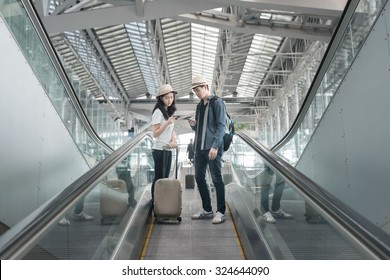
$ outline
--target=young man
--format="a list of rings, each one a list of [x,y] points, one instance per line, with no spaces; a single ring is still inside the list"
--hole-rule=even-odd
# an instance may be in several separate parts
[[[271,168],[266,164],[264,170],[259,176],[259,182],[261,186],[261,205],[264,212],[263,217],[267,223],[276,223],[275,218],[284,219],[293,219],[293,215],[285,212],[280,208],[280,204],[283,192],[285,185],[285,181],[281,177],[277,176]],[[274,184],[274,190],[272,199],[271,210],[269,204],[269,195],[271,187],[271,184]]]
[[[226,119],[225,107],[221,98],[217,98],[211,94],[208,83],[203,77],[194,77],[192,81],[192,90],[201,101],[197,104],[195,119],[189,119],[189,124],[195,132],[194,148],[195,154],[195,177],[199,190],[202,201],[202,208],[204,209],[197,213],[192,215],[192,219],[209,219],[213,218],[212,223],[217,224],[222,223],[226,220],[225,211],[225,188],[221,173],[221,160],[223,152],[223,137],[225,133]],[[208,187],[206,181],[206,169],[208,165],[211,174],[212,180],[216,190],[217,202],[217,211],[214,218]]]

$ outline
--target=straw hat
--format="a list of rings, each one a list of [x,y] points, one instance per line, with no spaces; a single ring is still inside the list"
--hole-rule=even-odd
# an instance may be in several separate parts
[[[172,93],[177,94],[177,92],[173,90],[172,86],[169,84],[165,84],[160,86],[158,91],[156,95],[156,98],[172,92]]]
[[[201,86],[208,85],[207,81],[203,78],[205,77],[200,76],[197,76],[192,79],[192,84],[191,89],[193,89],[199,86]]]

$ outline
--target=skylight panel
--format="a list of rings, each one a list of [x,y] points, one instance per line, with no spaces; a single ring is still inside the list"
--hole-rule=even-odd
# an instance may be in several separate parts
[[[132,44],[134,53],[137,58],[140,70],[142,73],[148,92],[152,93],[156,92],[159,85],[158,82],[157,70],[153,58],[150,45],[147,39],[147,33],[146,26],[144,22],[133,22],[125,25],[128,35]]]
[[[201,75],[211,84],[213,76],[213,71],[215,67],[215,58],[216,54],[219,35],[219,29],[211,27],[201,25],[192,23],[191,28],[191,34],[192,42],[191,40],[192,72],[193,76]]]
[[[240,97],[252,97],[255,95],[259,85],[262,81],[265,75],[264,71],[267,71],[273,58],[272,52],[276,52],[279,46],[280,42],[282,38],[257,34],[253,38],[249,53],[253,53],[270,52],[270,54],[253,55],[247,56],[242,75],[241,76],[237,87],[237,91]]]

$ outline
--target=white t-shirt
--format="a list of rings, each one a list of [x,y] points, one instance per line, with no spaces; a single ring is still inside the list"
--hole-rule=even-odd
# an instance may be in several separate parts
[[[174,127],[174,123],[167,126],[167,127],[159,137],[155,138],[155,143],[154,141],[153,149],[161,150],[165,149],[163,147],[171,142],[171,138]],[[162,126],[166,121],[160,109],[156,109],[153,114],[152,116],[151,125],[161,124],[159,125]]]

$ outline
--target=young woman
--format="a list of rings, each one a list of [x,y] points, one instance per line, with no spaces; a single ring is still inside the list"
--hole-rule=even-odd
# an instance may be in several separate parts
[[[175,99],[175,95],[177,92],[172,89],[171,85],[165,84],[160,87],[156,97],[157,101],[152,113],[152,121],[151,121],[153,136],[155,140],[153,147],[152,153],[155,165],[154,168],[155,174],[151,189],[152,195],[152,203],[154,200],[154,187],[157,180],[161,178],[167,178],[171,169],[172,153],[169,149],[173,149],[177,146],[174,133],[174,123],[176,119],[174,116],[176,110]]]

